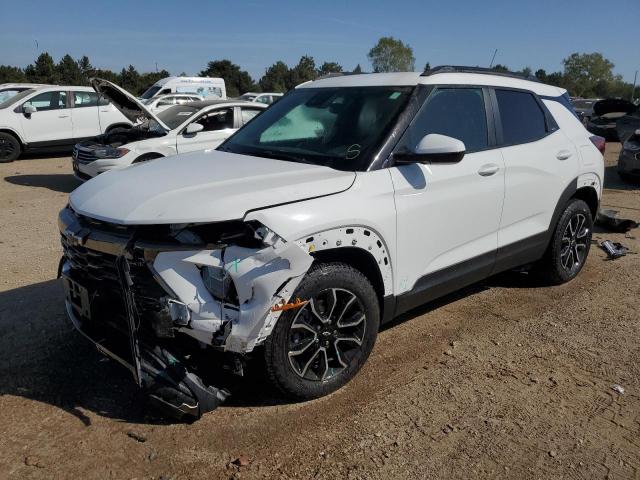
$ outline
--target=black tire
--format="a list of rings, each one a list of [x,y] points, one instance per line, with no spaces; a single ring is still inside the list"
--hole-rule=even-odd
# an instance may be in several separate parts
[[[7,163],[12,162],[20,156],[21,152],[21,147],[20,143],[16,137],[8,133],[0,132],[0,163]]]
[[[329,394],[346,384],[360,369],[366,361],[376,340],[380,319],[380,306],[375,290],[365,276],[354,268],[342,263],[326,263],[313,265],[294,293],[293,297],[311,301],[300,308],[283,312],[272,333],[265,342],[264,354],[267,373],[270,380],[286,395],[297,400],[313,399]],[[320,322],[319,317],[324,317],[328,323]],[[363,313],[365,318],[356,324]]]
[[[571,199],[557,222],[551,241],[545,256],[541,261],[542,272],[551,283],[556,284],[566,283],[576,277],[585,264],[590,249],[593,227],[593,220],[590,208],[583,200]]]
[[[148,153],[150,154],[145,154],[140,156],[131,163],[136,164],[141,163],[160,158],[163,158],[163,156],[159,154],[155,153]]]

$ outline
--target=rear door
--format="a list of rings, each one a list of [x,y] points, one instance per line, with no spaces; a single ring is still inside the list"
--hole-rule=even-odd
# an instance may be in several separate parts
[[[403,165],[390,168],[395,194],[397,221],[396,292],[401,293],[409,291],[417,294],[445,286],[448,291],[487,276],[492,268],[497,246],[497,235],[504,194],[504,165],[500,151],[496,146],[490,107],[488,89],[480,87],[437,87],[431,94],[399,142],[398,151],[412,150],[426,134],[435,133],[449,136],[465,142],[466,153],[460,162]]]
[[[178,135],[177,142],[177,149],[179,153],[208,149],[214,149],[237,130],[236,124],[234,120],[234,107],[223,107],[212,110],[210,110],[194,119],[192,123],[199,123],[203,125],[204,130],[194,134],[186,134],[184,131]]]
[[[519,242],[524,251],[537,246],[543,249],[545,241],[544,235],[548,231],[553,213],[564,190],[578,174],[577,153],[573,144],[558,127],[553,118],[541,101],[531,92],[519,90],[497,88],[492,93],[497,112],[497,134],[505,164],[505,199],[498,240],[499,248],[507,250]]]
[[[82,91],[72,91],[72,104],[71,113],[73,133],[74,140],[85,139],[101,134],[100,115],[98,107],[98,95],[96,92]]]
[[[30,144],[43,143],[43,146],[59,143],[72,143],[73,139],[71,113],[69,106],[69,92],[61,90],[55,90],[36,94],[21,105],[29,104],[36,108],[36,112],[28,115],[17,113],[20,117],[20,121],[26,142]]]

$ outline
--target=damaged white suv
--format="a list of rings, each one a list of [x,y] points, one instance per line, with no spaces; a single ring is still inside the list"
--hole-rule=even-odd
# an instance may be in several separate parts
[[[272,381],[287,394],[300,400],[323,396],[345,384],[361,368],[372,349],[380,325],[421,304],[496,273],[536,262],[552,284],[573,279],[584,265],[590,246],[592,223],[602,191],[603,166],[601,138],[589,135],[573,113],[565,90],[515,77],[462,67],[440,67],[425,73],[371,74],[334,77],[303,84],[238,131],[216,150],[185,154],[101,175],[76,189],[58,219],[65,253],[60,266],[66,289],[66,311],[73,323],[105,353],[128,367],[153,400],[177,414],[197,416],[213,408],[229,394],[220,382],[222,370],[242,373],[250,356],[261,356]]]

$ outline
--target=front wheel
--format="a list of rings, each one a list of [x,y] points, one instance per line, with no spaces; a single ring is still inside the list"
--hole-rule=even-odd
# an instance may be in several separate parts
[[[339,263],[327,263],[313,266],[292,296],[307,302],[300,308],[284,312],[278,321],[274,330],[265,343],[265,362],[270,380],[283,392],[293,398],[303,400],[324,396],[346,384],[360,369],[368,358],[376,339],[380,320],[380,307],[375,290],[364,275],[350,266]]]
[[[546,255],[542,261],[542,266],[550,281],[555,284],[565,283],[576,277],[583,267],[585,263],[590,249],[593,225],[591,210],[583,200],[573,199],[567,205],[556,226]]]

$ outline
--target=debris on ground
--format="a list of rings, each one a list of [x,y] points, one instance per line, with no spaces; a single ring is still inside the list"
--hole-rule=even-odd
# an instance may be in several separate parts
[[[250,460],[245,456],[244,455],[240,455],[235,459],[231,462],[231,464],[239,467],[244,467],[249,465],[250,464]]]
[[[134,431],[131,430],[127,432],[127,436],[141,443],[145,443],[147,439],[144,435]]]
[[[618,211],[614,210],[605,209],[599,211],[596,217],[595,224],[612,232],[624,233],[639,226],[638,222],[630,219],[618,218]]]
[[[618,242],[613,242],[609,240],[604,240],[600,245],[603,250],[607,253],[608,257],[612,260],[627,255],[628,249]]]
[[[613,384],[611,388],[616,392],[620,394],[624,394],[625,390],[624,387],[621,386],[617,384]]]

